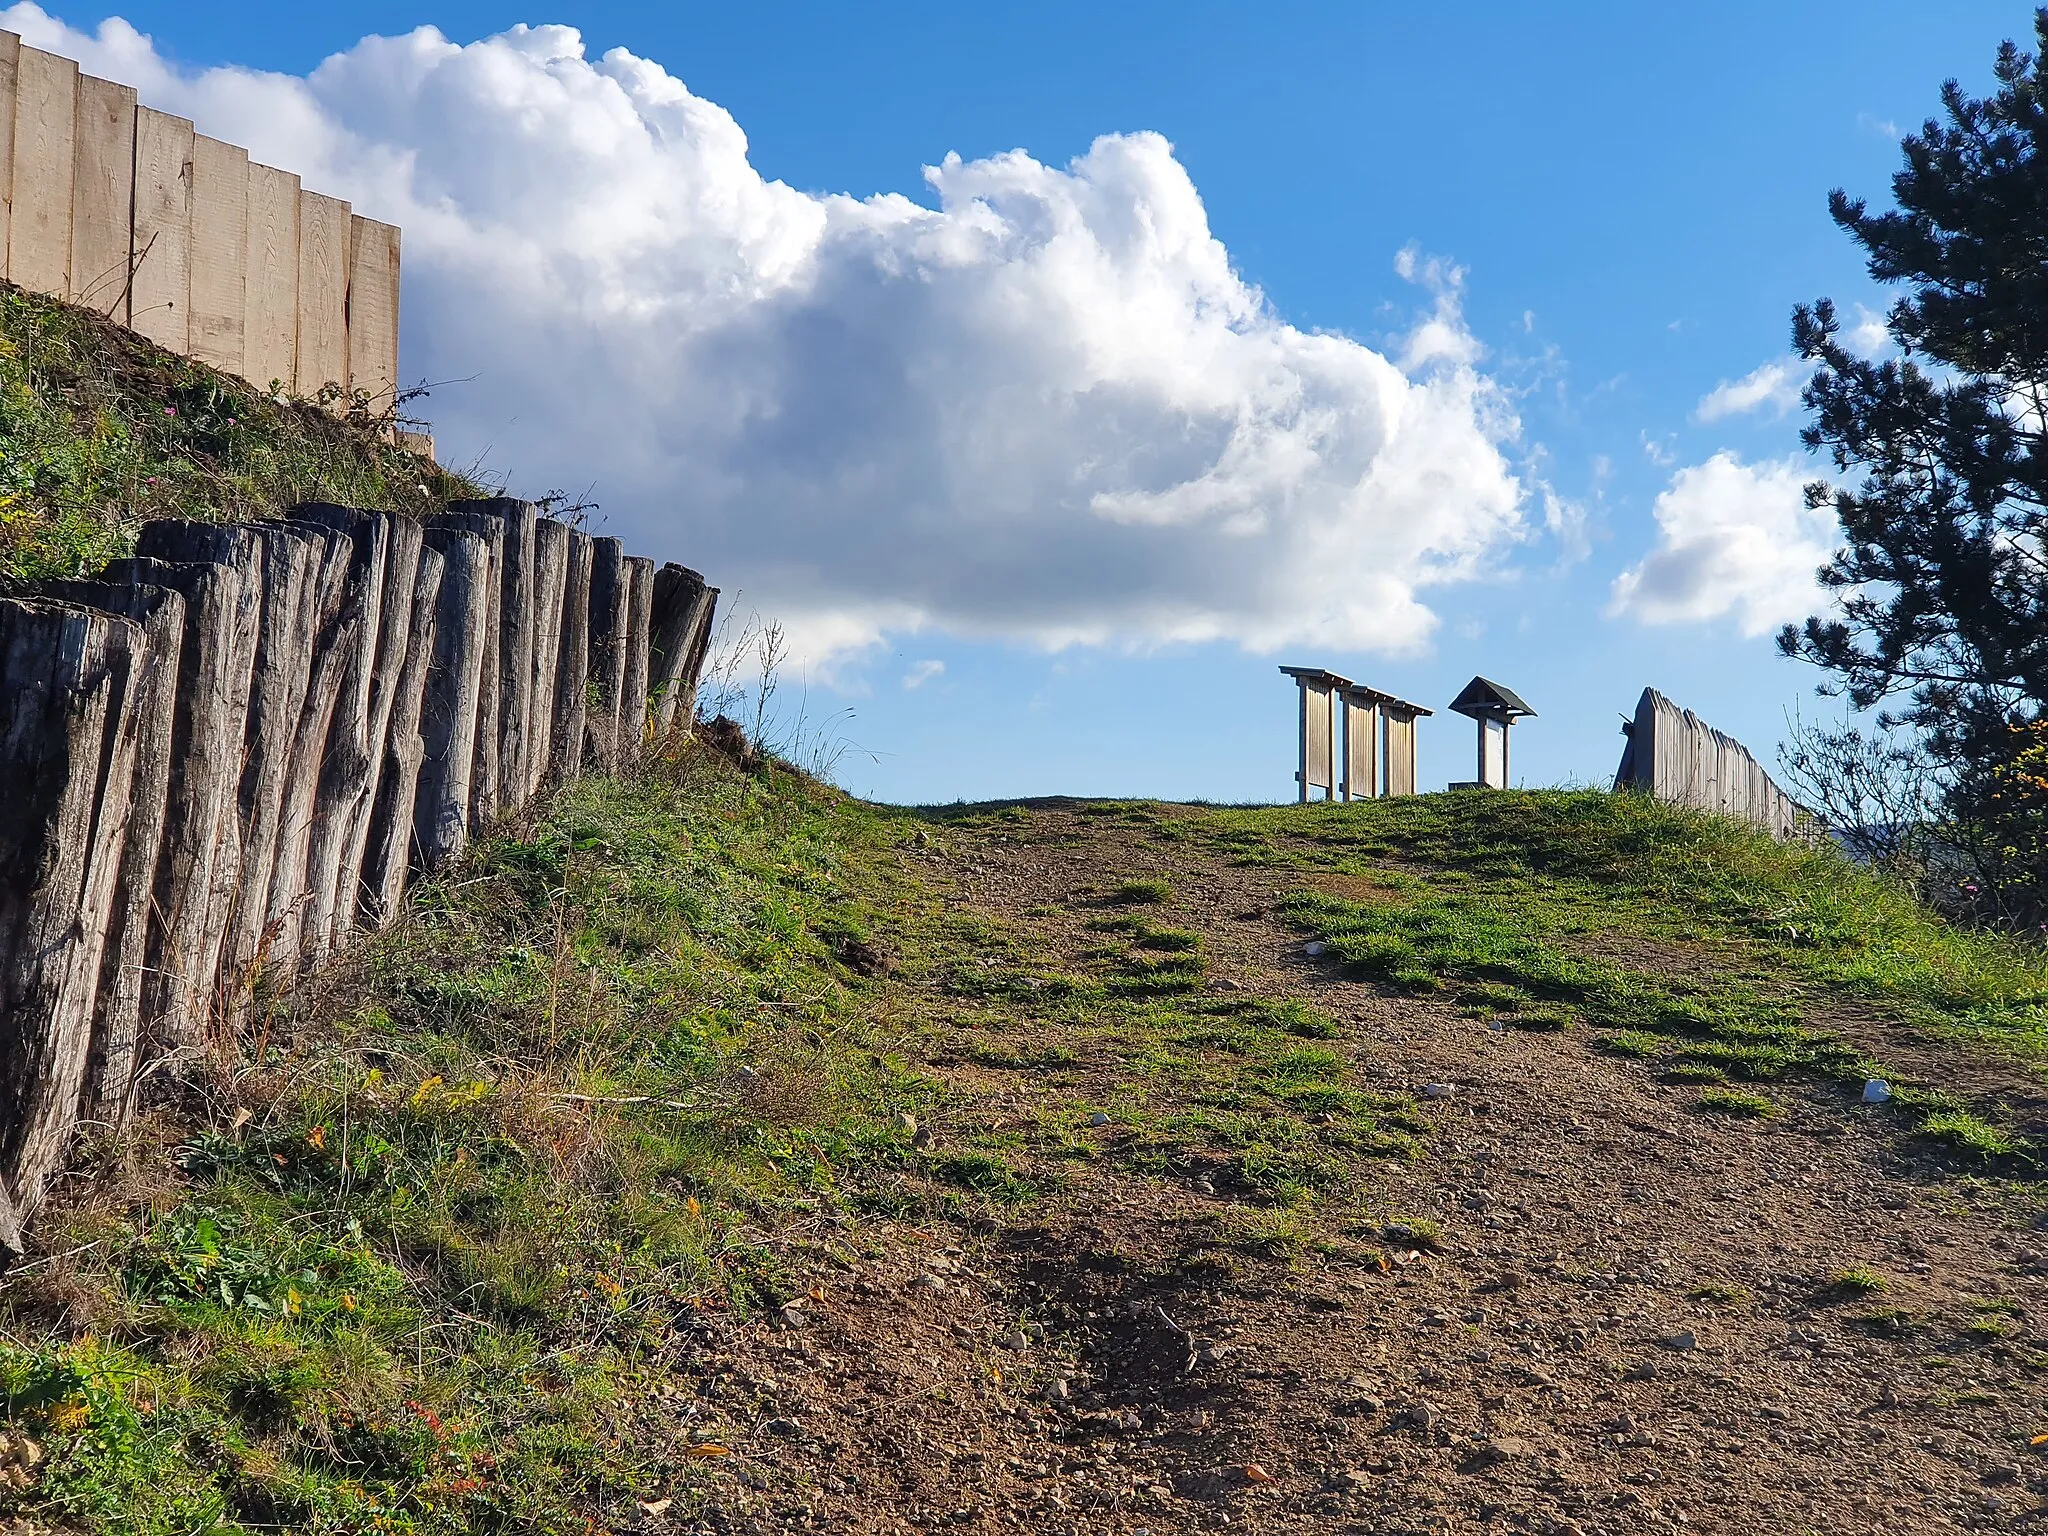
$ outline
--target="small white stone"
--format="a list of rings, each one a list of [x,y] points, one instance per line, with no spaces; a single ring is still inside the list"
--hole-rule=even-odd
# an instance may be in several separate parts
[[[1883,1079],[1871,1078],[1864,1085],[1861,1096],[1861,1101],[1866,1104],[1882,1104],[1888,1101],[1893,1095],[1892,1089]]]

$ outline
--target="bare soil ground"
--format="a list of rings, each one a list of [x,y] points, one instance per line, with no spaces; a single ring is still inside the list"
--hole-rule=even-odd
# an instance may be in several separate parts
[[[1083,1128],[1090,1155],[1052,1159],[1042,1132],[1049,1103],[1109,1103],[1130,1066],[1114,1048],[1076,1045],[1026,1000],[990,1019],[935,993],[897,999],[926,1067],[947,1088],[930,1146],[989,1145],[1013,1128],[1018,1164],[1057,1167],[1036,1198],[918,1226],[880,1220],[793,1236],[785,1254],[808,1290],[765,1324],[706,1325],[699,1368],[650,1388],[637,1433],[673,1438],[687,1496],[646,1499],[649,1529],[1164,1533],[1198,1530],[1377,1533],[1920,1532],[2021,1529],[2048,1510],[2039,1323],[2048,1318],[2048,1241],[2033,1186],[1920,1161],[1832,1084],[1777,1084],[1783,1114],[1753,1121],[1695,1113],[1696,1088],[1661,1085],[1639,1064],[1590,1052],[1578,1032],[1503,1030],[1446,1002],[1390,995],[1312,960],[1273,906],[1303,875],[1228,863],[1190,843],[1139,842],[1103,819],[1052,805],[1013,825],[952,828],[913,858],[917,874],[961,910],[987,917],[1048,969],[1083,967],[1099,945],[1099,893],[1131,877],[1162,876],[1175,894],[1158,916],[1200,936],[1206,994],[1306,1000],[1339,1022],[1334,1048],[1360,1089],[1413,1101],[1427,1129],[1413,1158],[1372,1158],[1344,1196],[1353,1217],[1294,1245],[1244,1240],[1274,1213],[1223,1158],[1121,1159],[1119,1119]],[[2041,1090],[2024,1070],[1975,1063],[1971,1087],[2034,1106]],[[1709,959],[1668,947],[1637,962],[1680,967]],[[1857,1016],[1835,1023],[1884,1036],[1884,1020]]]

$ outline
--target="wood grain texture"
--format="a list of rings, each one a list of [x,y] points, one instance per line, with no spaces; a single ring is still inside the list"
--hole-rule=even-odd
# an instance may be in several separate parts
[[[550,779],[555,784],[574,777],[582,771],[588,717],[590,602],[594,541],[579,530],[571,529],[568,536],[560,642],[554,702]]]
[[[0,30],[0,277],[6,277],[7,252],[11,242],[14,153],[17,106],[17,86],[22,43],[17,34]]]
[[[193,135],[191,153],[191,214],[189,224],[189,356],[224,371],[243,376],[248,359],[246,346],[250,171],[247,151],[203,135]],[[266,377],[251,382],[268,384]]]
[[[649,718],[650,655],[652,614],[656,569],[653,560],[640,557],[626,557],[625,564],[628,591],[625,651],[620,710],[620,755],[628,761],[638,755],[645,743]]]
[[[650,689],[654,729],[660,733],[671,729],[679,711],[679,687],[689,660],[695,626],[701,623],[705,583],[698,572],[674,563],[667,563],[655,575],[650,623]]]
[[[585,763],[600,772],[615,772],[620,762],[620,709],[625,675],[629,597],[623,545],[616,537],[598,537],[591,540],[593,550],[590,583],[588,692],[590,701],[586,729]]]
[[[502,737],[501,681],[506,658],[503,639],[504,586],[507,568],[507,526],[503,516],[471,509],[453,509],[426,519],[430,528],[462,529],[483,538],[487,546],[490,568],[485,622],[490,639],[483,656],[470,783],[469,831],[474,835],[498,815],[501,807],[500,764]]]
[[[92,1000],[127,815],[129,784],[121,779],[122,739],[131,776],[134,732],[125,721],[146,646],[139,628],[123,619],[62,605],[0,600],[0,775],[11,789],[0,801],[0,1061],[0,1177],[13,1221],[33,1211],[70,1141],[90,1047]]]
[[[77,84],[68,298],[127,324],[130,317],[130,267],[133,224],[137,102],[135,89],[81,74]]]
[[[1346,695],[1344,699],[1344,731],[1345,753],[1344,797],[1347,801],[1377,798],[1379,791],[1380,711],[1373,702]]]
[[[338,682],[318,783],[317,810],[308,829],[304,899],[294,943],[302,965],[320,960],[334,947],[337,913],[354,914],[354,868],[350,867],[351,850],[359,850],[365,836],[381,750],[376,714],[379,703],[388,711],[392,677],[385,674],[380,697],[380,661],[392,641],[384,632],[395,519],[391,514],[324,504],[303,504],[294,508],[289,519],[347,536],[352,552],[342,610],[352,628],[334,627],[333,643],[345,649],[344,670]],[[396,637],[397,658],[402,660],[404,635]],[[417,562],[418,544],[414,540],[408,559]],[[411,574],[407,571],[404,590],[409,599]]]
[[[301,185],[298,176],[254,162],[250,163],[247,196],[247,253],[245,262],[244,335],[246,377],[266,390],[275,382],[287,393],[301,389],[296,361],[301,251]]]
[[[530,792],[529,739],[532,708],[536,612],[534,604],[537,509],[532,503],[509,497],[451,502],[448,514],[481,519],[468,527],[492,539],[500,577],[495,620],[499,643],[496,671],[496,722],[495,812],[502,812],[523,804]]]
[[[535,530],[535,583],[533,660],[526,794],[531,798],[548,782],[553,754],[556,677],[560,662],[563,609],[570,543],[568,527],[555,519],[537,518]]]
[[[296,390],[302,397],[315,398],[331,386],[345,397],[350,385],[347,328],[348,267],[351,210],[345,201],[300,188],[299,203],[296,349]]]
[[[1390,797],[1414,795],[1417,787],[1416,754],[1416,730],[1414,717],[1391,710],[1384,710],[1386,795]]]
[[[422,543],[414,565],[414,585],[405,600],[409,608],[402,661],[393,680],[392,702],[384,735],[384,750],[359,878],[357,920],[361,927],[382,927],[399,909],[409,872],[416,861],[414,845],[419,779],[426,749],[420,728],[432,661],[438,641],[437,616],[445,562],[439,550]]]
[[[239,867],[240,832],[237,808],[250,689],[262,616],[264,544],[248,527],[161,521],[144,525],[138,540],[139,557],[110,567],[107,578],[165,586],[182,593],[186,603],[164,839],[153,898],[157,914],[146,967],[143,1018],[158,1040],[172,1048],[193,1048],[204,1042],[212,1018],[219,935],[225,930],[227,902],[215,902],[216,889]]]
[[[80,1118],[112,1131],[125,1124],[143,1032],[143,982],[153,919],[152,896],[168,806],[179,665],[185,622],[185,599],[176,591],[142,582],[58,581],[39,584],[38,593],[74,606],[96,608],[136,623],[146,642],[146,663],[134,689],[136,734],[130,816],[122,849],[116,893],[108,908],[106,938],[95,995],[91,1043],[79,1106]]]
[[[292,522],[320,539],[318,561],[309,589],[314,623],[307,648],[300,656],[306,679],[283,778],[273,856],[269,873],[258,959],[266,975],[285,978],[298,971],[306,906],[310,899],[310,865],[313,830],[321,816],[319,798],[332,724],[343,684],[357,664],[363,617],[360,603],[350,604],[351,594],[360,597],[361,587],[350,580],[355,566],[355,543],[346,531],[321,522],[296,519]]]
[[[182,355],[191,353],[192,327],[194,172],[194,131],[192,122],[145,108],[135,110],[133,158],[133,216],[130,256],[133,275],[128,310],[129,326],[157,344]]]
[[[1303,779],[1304,789],[1314,788],[1331,789],[1334,784],[1333,745],[1332,738],[1333,690],[1326,684],[1310,682],[1304,684],[1302,698],[1305,725]]]
[[[348,352],[351,388],[367,395],[372,411],[390,410],[396,403],[398,380],[400,261],[400,230],[395,226],[357,216],[352,216],[347,313]]]
[[[24,45],[18,51],[8,279],[29,291],[58,296],[70,294],[71,229],[79,69],[74,62]]]
[[[462,850],[469,838],[478,737],[483,733],[482,709],[486,658],[496,653],[496,637],[491,625],[496,584],[489,540],[456,524],[436,519],[426,527],[426,542],[443,560],[435,617],[432,660],[426,674],[420,723],[423,752],[414,807],[413,865],[422,871],[435,869]]]

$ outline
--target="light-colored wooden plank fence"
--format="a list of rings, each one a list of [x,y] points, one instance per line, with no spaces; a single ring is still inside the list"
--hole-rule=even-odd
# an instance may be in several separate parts
[[[233,1054],[257,978],[286,981],[399,909],[408,882],[453,856],[485,826],[585,768],[625,767],[652,733],[690,719],[718,593],[694,573],[630,557],[515,500],[464,502],[429,520],[318,504],[248,524],[148,523],[137,553],[89,581],[50,582],[0,602],[0,777],[13,788],[0,807],[0,1246],[16,1247],[81,1122],[117,1129],[132,1111],[135,1083],[168,1053]]]
[[[1634,788],[1665,802],[1743,819],[1783,839],[1793,836],[1800,822],[1800,808],[1770,777],[1753,755],[1738,741],[1718,731],[1653,688],[1646,688],[1639,700],[1615,780],[1615,790]]]
[[[356,215],[347,202],[302,188],[296,176],[251,162],[246,151],[196,133],[191,122],[138,105],[134,89],[80,73],[76,62],[24,45],[16,34],[0,32],[0,272],[20,288],[92,307],[165,347],[267,387],[314,399],[331,386],[339,402],[361,394],[375,413],[392,408],[397,397],[400,233],[396,227]]]

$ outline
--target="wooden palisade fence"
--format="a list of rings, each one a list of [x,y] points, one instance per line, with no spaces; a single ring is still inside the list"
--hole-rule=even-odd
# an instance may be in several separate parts
[[[1747,820],[1782,839],[1795,834],[1800,810],[1740,742],[1711,727],[1652,688],[1644,689],[1632,721],[1625,728],[1628,739],[1616,776],[1615,789],[1633,788],[1650,793],[1661,801]]]
[[[82,73],[74,61],[25,45],[17,34],[0,31],[0,274],[19,287],[98,310],[168,349],[269,388],[274,383],[310,399],[330,385],[366,396],[374,409],[389,409],[397,396],[401,231],[355,214],[347,202],[303,188],[297,175],[251,162],[247,150],[198,134],[192,122],[139,105],[135,89]]]
[[[694,571],[625,556],[617,539],[593,538],[514,499],[462,502],[427,520],[329,505],[301,505],[278,519],[225,525],[162,521],[143,527],[135,554],[90,580],[50,582],[0,602],[0,1157],[0,1244],[13,1249],[80,1125],[119,1129],[147,1067],[232,1031],[258,977],[288,980],[395,912],[410,878],[455,856],[481,828],[573,775],[622,767],[648,732],[691,721],[717,595]]]

